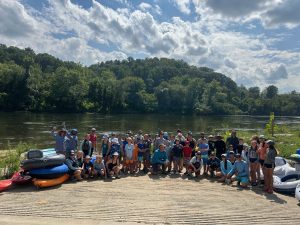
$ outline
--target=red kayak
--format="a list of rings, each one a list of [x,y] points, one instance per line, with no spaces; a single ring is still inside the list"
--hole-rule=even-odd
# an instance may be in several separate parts
[[[0,180],[0,192],[1,192],[9,188],[12,184],[12,180],[10,179],[6,179],[8,180]]]
[[[21,172],[23,171],[18,171],[20,172],[17,172],[13,175],[11,179],[13,184],[21,185],[24,184],[30,183],[32,178],[31,176],[25,175],[23,176]]]

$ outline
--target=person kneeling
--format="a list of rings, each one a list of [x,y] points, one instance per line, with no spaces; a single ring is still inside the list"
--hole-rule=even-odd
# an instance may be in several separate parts
[[[104,160],[103,160],[101,155],[97,155],[96,158],[96,159],[94,163],[94,169],[93,174],[94,172],[95,176],[97,176],[101,178],[107,178],[106,170],[104,162]]]
[[[71,150],[69,156],[66,160],[66,162],[65,162],[69,169],[69,175],[70,173],[71,177],[75,177],[78,181],[82,180],[81,174],[82,172],[82,168],[80,167],[79,166],[77,159],[76,159],[74,150]]]
[[[109,159],[106,164],[107,164],[107,172],[109,176],[115,176],[116,179],[119,179],[120,165],[119,154],[118,152],[114,152],[112,156],[113,157]]]
[[[225,181],[226,183],[230,183],[230,179],[227,179],[227,176],[231,170],[233,166],[231,162],[230,161],[226,159],[226,154],[222,154],[222,156],[221,154],[222,160],[220,164],[221,171],[217,172],[217,176],[221,178],[217,181],[223,182]]]
[[[162,173],[165,174],[166,168],[168,164],[167,155],[166,151],[165,150],[165,146],[164,144],[160,144],[158,149],[154,152],[151,162],[152,162],[152,173],[153,175],[157,175],[159,170],[160,166],[162,167]]]
[[[93,163],[91,161],[91,157],[88,155],[86,155],[85,160],[83,166],[83,172],[84,178],[88,179],[89,178],[93,178],[94,173],[93,172]]]
[[[207,163],[211,178],[215,176],[214,172],[218,172],[220,169],[220,159],[216,157],[215,153],[213,152],[211,152],[210,157]]]
[[[243,161],[241,156],[240,154],[236,154],[236,159],[237,159],[232,168],[227,176],[228,179],[231,179],[231,181],[237,180],[239,185],[245,188],[248,186],[249,180],[249,173],[248,164],[244,161]],[[233,176],[234,173],[235,175],[235,177],[231,177]]]
[[[192,173],[195,173],[195,176],[196,178],[200,176],[200,172],[203,164],[203,161],[201,157],[201,153],[199,150],[195,155],[190,161],[188,169],[188,175],[192,175]]]

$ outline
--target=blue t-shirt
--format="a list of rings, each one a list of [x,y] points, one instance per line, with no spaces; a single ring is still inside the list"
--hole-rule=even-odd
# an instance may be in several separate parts
[[[142,150],[144,149],[144,144],[143,143],[139,143],[137,144],[139,151],[138,152],[138,157],[142,157],[143,156],[143,152],[139,150]]]
[[[202,158],[208,158],[209,145],[207,144],[199,144],[199,150],[200,148]]]

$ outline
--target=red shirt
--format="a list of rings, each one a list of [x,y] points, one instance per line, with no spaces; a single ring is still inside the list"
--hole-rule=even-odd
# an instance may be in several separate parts
[[[192,148],[188,146],[184,146],[183,149],[183,153],[184,157],[191,157],[192,152]]]
[[[90,140],[94,145],[96,142],[97,138],[96,134],[92,135],[94,134],[90,134]]]

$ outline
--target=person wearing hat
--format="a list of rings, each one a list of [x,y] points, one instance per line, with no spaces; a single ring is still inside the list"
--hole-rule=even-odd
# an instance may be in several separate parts
[[[276,149],[275,146],[275,142],[272,140],[268,140],[267,142],[266,140],[267,150],[267,151],[264,163],[265,177],[264,191],[265,191],[271,194],[273,193],[273,173],[275,165],[275,158],[277,155],[278,154]]]
[[[217,172],[216,175],[217,176],[221,178],[217,181],[224,182],[227,178],[227,177],[233,166],[233,165],[228,159],[227,161],[227,156],[226,154],[222,154],[221,156],[222,162],[221,160],[220,167],[221,171]],[[234,157],[234,154],[233,155]]]
[[[101,155],[96,155],[96,160],[94,161],[93,170],[94,175],[104,179],[107,178],[106,169],[105,165],[104,160],[103,160]]]
[[[179,139],[175,139],[175,144],[172,149],[171,151],[172,151],[173,160],[174,166],[174,174],[179,173],[180,167],[180,162],[183,157],[183,147],[180,143],[180,140]]]
[[[113,137],[115,138],[111,138],[111,142],[110,147],[107,154],[110,155],[111,158],[115,152],[117,152],[119,157],[121,156],[121,147],[119,143],[119,141],[117,137]]]
[[[75,129],[71,129],[70,133],[67,133],[66,148],[66,155],[68,156],[71,150],[73,150],[77,151],[78,149],[78,135],[77,137],[78,132],[77,129],[73,128]]]
[[[168,164],[167,154],[165,150],[165,146],[162,142],[159,146],[160,147],[156,150],[155,151],[151,160],[152,168],[152,173],[153,175],[157,175],[160,167],[162,168],[162,172],[164,175]]]
[[[249,165],[249,156],[248,158],[249,145],[246,143],[244,143],[243,146],[243,148],[241,156],[244,161]]]
[[[107,166],[107,172],[108,176],[115,176],[116,179],[119,179],[120,165],[119,154],[118,152],[114,152],[111,159],[110,157],[106,164]]]
[[[215,145],[214,145],[216,152],[216,156],[217,158],[221,158],[221,155],[226,153],[226,144],[223,139],[223,137],[219,134],[217,134],[216,137]]]
[[[62,154],[66,155],[66,150],[67,132],[65,128],[60,129],[57,133],[55,126],[54,128],[53,126],[51,133],[51,134],[54,138],[56,143],[55,144],[55,150],[57,154]]]
[[[189,163],[188,170],[188,175],[191,176],[193,172],[194,174],[195,172],[195,176],[198,177],[200,176],[201,170],[203,163],[203,161],[201,157],[201,152],[199,151],[197,152],[196,152],[195,156],[192,157]]]
[[[92,144],[91,150],[90,153],[91,158],[92,156],[94,151],[97,151],[97,139],[96,130],[97,129],[93,128],[92,127],[91,132],[89,135],[90,135],[90,140]]]
[[[201,153],[201,156],[203,161],[204,175],[206,176],[208,173],[208,165],[207,165],[209,157],[208,153],[209,151],[209,145],[207,143],[207,139],[205,138],[200,138],[199,141],[198,148]]]
[[[230,162],[233,166],[236,160],[234,151],[230,151],[228,157],[227,158],[229,162]]]
[[[128,169],[132,175],[133,174],[135,169],[134,154],[134,146],[133,141],[131,137],[128,137],[127,140],[127,144],[125,146],[124,151],[125,155],[124,153],[123,167],[125,172],[128,173]]]
[[[236,154],[236,159],[237,159],[227,176],[228,179],[231,179],[232,182],[236,180],[238,181],[238,185],[242,186],[243,187],[247,187],[249,182],[249,171],[248,164],[244,161],[243,161],[241,156],[240,154]],[[236,175],[233,177],[234,173]]]
[[[83,151],[84,155],[84,159],[88,154],[90,157],[91,152],[92,144],[90,140],[90,135],[88,134],[86,134],[82,142],[81,143],[80,150]]]
[[[168,141],[166,139],[165,140],[163,136],[164,132],[162,131],[160,131],[158,135],[159,136],[155,138],[154,143],[154,149],[158,149],[160,144],[163,144],[167,146],[169,145]]]
[[[84,178],[92,178],[94,173],[92,172],[94,171],[93,167],[93,163],[91,161],[91,157],[88,155],[86,155],[83,165],[83,172]]]
[[[83,169],[78,165],[77,159],[76,159],[74,150],[71,150],[69,155],[67,159],[66,160],[65,164],[67,165],[69,169],[69,173],[72,178],[72,176],[75,177],[78,181],[82,180],[81,174]]]
[[[212,178],[215,176],[215,172],[219,171],[220,167],[220,162],[222,161],[218,158],[217,158],[215,153],[213,152],[212,152],[209,159],[207,163],[208,167],[208,171],[210,172],[211,179]]]

